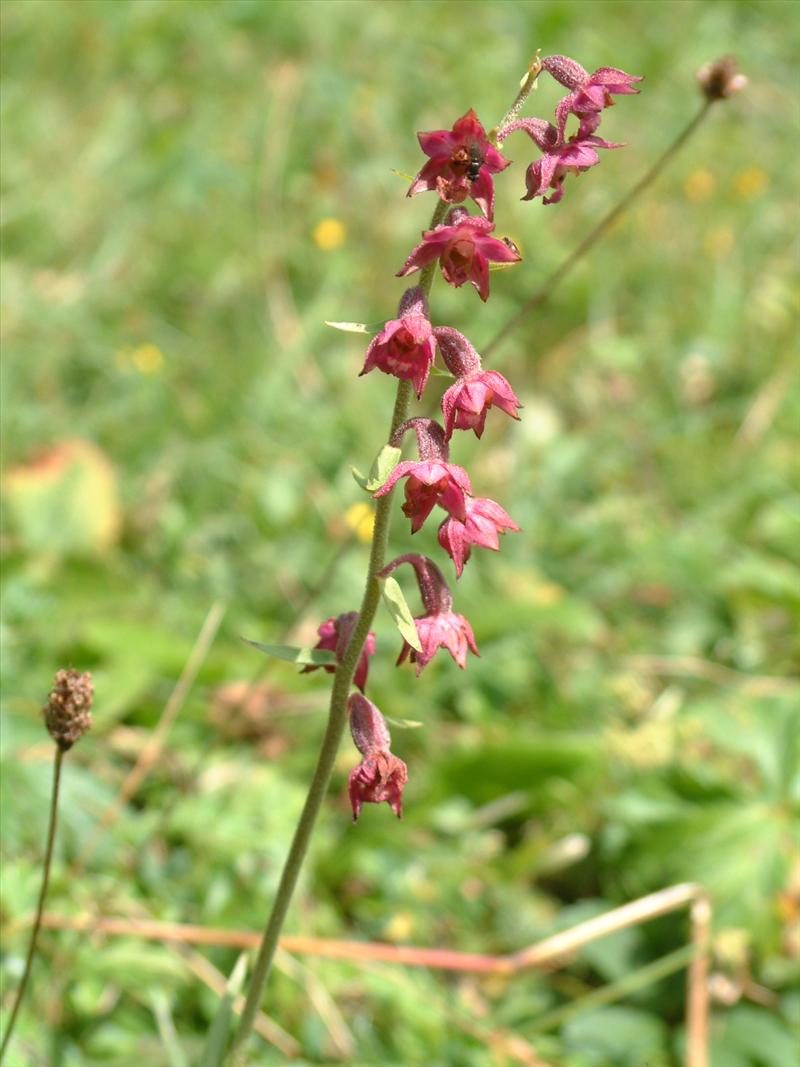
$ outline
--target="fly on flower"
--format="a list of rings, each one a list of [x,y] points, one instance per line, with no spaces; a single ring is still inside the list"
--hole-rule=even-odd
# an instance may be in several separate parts
[[[469,165],[467,173],[467,178],[472,184],[479,178],[480,169],[484,162],[484,154],[479,144],[475,143],[470,145],[469,154]]]

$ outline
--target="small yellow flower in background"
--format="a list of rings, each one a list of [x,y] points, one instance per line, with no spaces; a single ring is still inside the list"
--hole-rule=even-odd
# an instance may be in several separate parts
[[[368,543],[372,540],[374,522],[374,512],[371,506],[362,502],[351,505],[346,512],[344,517],[346,525],[356,536],[361,542]]]
[[[312,237],[317,247],[324,251],[331,251],[337,249],[344,243],[346,236],[346,229],[342,222],[335,218],[325,218],[318,223],[312,232]]]
[[[717,184],[714,176],[708,169],[702,168],[694,171],[689,175],[684,184],[684,191],[686,198],[693,202],[700,202],[708,199],[712,196]]]
[[[160,349],[152,343],[146,343],[136,347],[130,354],[131,361],[137,370],[144,375],[150,375],[159,373],[162,369],[164,364],[164,357]]]
[[[414,916],[409,912],[401,911],[394,914],[386,924],[383,933],[385,938],[391,942],[404,942],[410,940],[414,934],[415,926]]]
[[[753,166],[741,172],[734,181],[734,188],[737,195],[745,199],[754,198],[762,193],[768,184],[768,176],[762,168],[757,166]]]
[[[703,249],[706,256],[712,259],[721,259],[730,253],[734,246],[735,242],[734,235],[731,229],[724,227],[720,227],[709,231],[705,236],[703,244]]]

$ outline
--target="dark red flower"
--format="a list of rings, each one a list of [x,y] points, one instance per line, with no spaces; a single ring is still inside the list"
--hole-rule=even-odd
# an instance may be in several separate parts
[[[436,327],[434,331],[444,363],[457,380],[445,393],[442,399],[442,409],[445,421],[445,436],[449,440],[455,428],[473,430],[479,439],[483,432],[487,412],[493,404],[517,420],[520,403],[506,379],[499,372],[482,370],[480,357],[467,338],[458,331],[449,327]]]
[[[600,161],[596,148],[610,149],[624,147],[620,143],[609,142],[593,134],[599,123],[599,116],[594,113],[582,117],[578,132],[565,141],[557,128],[544,120],[533,118],[517,120],[505,127],[502,132],[503,138],[518,130],[525,132],[544,153],[542,157],[531,164],[526,171],[526,195],[521,199],[528,200],[543,195],[550,189],[554,190],[552,195],[543,199],[544,204],[558,203],[563,196],[563,179],[569,173],[580,174],[594,166]]]
[[[475,201],[488,218],[492,218],[494,195],[492,175],[505,169],[509,163],[488,138],[473,109],[456,121],[451,129],[418,133],[419,143],[424,153],[430,158],[414,180],[407,195],[412,196],[427,190],[436,190],[442,200],[448,203],[460,203],[469,196]]]
[[[436,353],[436,342],[428,316],[427,301],[423,292],[418,288],[408,289],[401,300],[398,319],[388,321],[383,330],[369,343],[361,376],[375,368],[403,380],[410,380],[419,399],[422,394]]]
[[[389,493],[400,478],[408,477],[405,487],[405,502],[402,507],[403,512],[411,521],[411,532],[416,534],[436,504],[440,505],[452,515],[465,516],[465,498],[471,491],[471,484],[466,471],[459,466],[441,462],[419,462],[407,461],[399,464],[392,472],[386,482],[373,496],[377,498]]]
[[[560,202],[563,196],[563,180],[568,173],[579,175],[598,163],[599,156],[595,149],[599,147],[608,149],[622,147],[621,144],[606,141],[601,138],[591,135],[582,138],[578,135],[569,138],[566,143],[555,148],[530,165],[526,172],[526,195],[521,198],[526,201],[542,195],[544,205]],[[549,197],[543,196],[551,187],[554,191]]]
[[[453,560],[458,578],[462,574],[464,566],[470,556],[472,546],[484,547],[494,551],[499,550],[499,535],[508,531],[518,532],[520,528],[500,505],[490,499],[469,497],[466,502],[466,520],[462,522],[450,516],[443,521],[439,528],[438,539],[440,544]]]
[[[518,419],[517,410],[520,403],[506,379],[496,371],[487,371],[479,370],[470,375],[460,378],[445,393],[441,399],[447,437],[451,436],[454,429],[473,430],[478,438],[482,436],[487,412],[494,404],[513,418]]]
[[[315,649],[333,651],[336,655],[337,663],[341,662],[348,646],[358,619],[358,612],[353,611],[329,618],[319,626],[317,631],[320,639],[314,647]],[[369,657],[375,654],[375,632],[369,632],[357,664],[353,680],[355,685],[363,692],[366,686]],[[319,669],[317,665],[306,665],[300,673],[306,673]],[[337,669],[332,665],[325,665],[321,668],[330,674]]]
[[[405,433],[413,428],[417,437],[420,461],[403,461],[393,469],[386,482],[373,494],[377,499],[391,492],[399,479],[406,477],[404,513],[411,521],[412,534],[419,530],[435,505],[439,505],[453,515],[464,518],[466,496],[472,492],[468,474],[462,467],[448,463],[449,451],[442,427],[432,420],[423,418],[413,418],[401,424],[391,438],[391,444],[399,446]]]
[[[353,822],[357,821],[363,804],[387,802],[398,818],[402,818],[402,793],[408,777],[406,764],[390,752],[391,738],[384,719],[379,710],[371,701],[359,694],[351,694],[348,703],[351,733],[356,746],[363,756],[362,760],[349,776],[348,791],[353,813]]]
[[[469,215],[464,209],[454,208],[447,217],[445,223],[423,233],[423,241],[414,249],[397,276],[406,276],[439,258],[444,279],[456,288],[468,281],[476,288],[482,300],[486,301],[489,294],[489,262],[511,263],[521,261],[519,254],[502,241],[489,236],[494,227],[488,219]]]
[[[452,611],[452,595],[441,571],[429,558],[416,554],[407,554],[397,558],[385,567],[378,577],[384,578],[403,563],[408,563],[414,568],[426,614],[413,618],[422,650],[417,652],[405,640],[397,660],[398,665],[408,658],[415,664],[417,676],[431,660],[440,646],[446,648],[461,669],[465,668],[468,649],[479,655],[472,628],[463,616]]]
[[[468,649],[479,656],[472,629],[465,617],[451,611],[442,611],[435,614],[415,617],[414,621],[422,648],[421,652],[416,651],[405,641],[397,661],[398,666],[408,657],[416,666],[417,676],[431,660],[440,646],[446,648],[461,669],[465,669]]]

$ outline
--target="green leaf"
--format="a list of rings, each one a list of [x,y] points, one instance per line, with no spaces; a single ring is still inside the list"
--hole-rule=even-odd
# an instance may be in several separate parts
[[[396,580],[390,576],[382,580],[382,593],[385,604],[396,626],[403,637],[411,647],[417,651],[421,652],[422,648],[413,618],[401,588]]]
[[[325,320],[324,324],[330,327],[341,331],[362,334],[368,334],[373,331],[368,328],[367,324],[354,322],[338,322]]]
[[[383,485],[400,459],[401,449],[387,444],[377,454],[370,468],[369,474],[365,476],[356,468],[351,466],[351,471],[355,480],[360,487],[370,492],[374,492]]]
[[[241,991],[246,971],[247,955],[242,952],[235,964],[208,1032],[203,1054],[200,1063],[200,1067],[222,1067],[225,1059],[230,1031],[230,1025],[234,1001]]]
[[[354,479],[361,488],[368,491],[368,478],[355,467],[351,465],[351,472]]]
[[[245,638],[242,638],[246,643],[272,657],[285,661],[303,665],[324,666],[335,665],[336,661],[335,653],[331,651],[309,648],[302,648],[291,646],[265,644]]]
[[[380,450],[372,464],[368,477],[366,486],[368,490],[373,491],[381,487],[385,482],[399,461],[401,454],[401,449],[387,444]]]
[[[424,723],[420,721],[408,719],[401,719],[393,718],[384,715],[385,720],[393,726],[403,729],[414,729],[423,727]]]

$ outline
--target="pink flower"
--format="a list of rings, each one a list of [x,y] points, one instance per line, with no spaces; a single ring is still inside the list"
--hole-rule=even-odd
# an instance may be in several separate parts
[[[607,67],[599,68],[591,75],[577,62],[565,56],[556,55],[542,59],[542,68],[548,71],[554,79],[572,91],[556,107],[556,120],[559,136],[563,139],[566,122],[570,113],[580,117],[597,114],[614,103],[612,96],[636,94],[640,91],[633,84],[642,80],[641,76],[632,76],[618,69]]]
[[[383,716],[373,703],[360,694],[351,694],[348,703],[351,733],[356,746],[363,756],[362,760],[349,776],[348,791],[353,813],[353,822],[357,821],[363,804],[387,802],[398,818],[402,818],[402,793],[408,777],[406,764],[390,752],[391,738]]]
[[[489,293],[489,262],[512,263],[521,260],[519,254],[502,241],[487,235],[495,228],[487,219],[469,215],[464,209],[454,208],[448,215],[445,223],[423,233],[423,241],[414,249],[397,276],[406,276],[439,258],[444,279],[456,288],[468,281],[473,284],[483,301],[487,300]]]
[[[488,218],[492,218],[494,195],[492,175],[505,169],[509,163],[488,138],[473,109],[455,122],[452,129],[418,133],[420,146],[429,159],[417,176],[408,191],[410,197],[427,190],[436,190],[442,200],[448,203],[460,203],[470,195]]]
[[[337,618],[331,617],[320,625],[317,631],[320,639],[314,647],[318,650],[335,651],[337,663],[341,663],[358,620],[358,612],[341,613]],[[357,664],[354,676],[354,684],[363,692],[366,686],[369,657],[375,654],[375,632],[369,632]],[[319,669],[317,665],[306,665],[300,673],[306,673]],[[321,668],[330,674],[337,669],[332,665],[326,665]]]
[[[445,647],[461,670],[466,668],[466,658],[468,649],[479,656],[472,629],[469,623],[462,615],[449,611],[414,618],[415,625],[423,651],[418,652],[405,641],[397,661],[398,665],[408,659],[416,665],[416,673],[418,676],[434,656],[439,647]]]
[[[506,379],[496,371],[482,371],[480,357],[467,338],[458,331],[449,327],[436,327],[434,331],[445,364],[458,380],[445,393],[442,399],[442,409],[445,420],[445,436],[449,441],[454,428],[469,430],[473,429],[477,437],[481,438],[488,409],[495,405],[515,419],[519,417],[516,410],[521,405]]]
[[[461,378],[445,392],[442,398],[442,409],[445,421],[446,434],[449,440],[454,429],[473,430],[478,438],[482,436],[487,412],[494,404],[513,418],[518,419],[517,410],[520,403],[506,379],[496,371],[486,371],[480,370]]]
[[[419,530],[435,505],[439,504],[452,515],[465,518],[465,500],[471,489],[470,478],[462,467],[448,463],[449,451],[442,427],[432,420],[414,417],[400,425],[391,438],[391,445],[399,446],[405,433],[413,427],[417,436],[420,461],[402,461],[393,470],[384,484],[373,494],[377,499],[391,492],[399,479],[406,477],[404,513],[411,521],[412,534]]]
[[[408,563],[414,567],[426,613],[413,619],[422,649],[419,653],[404,640],[397,662],[398,666],[408,658],[415,664],[417,676],[431,660],[441,646],[446,648],[461,669],[465,669],[468,649],[479,655],[473,632],[469,623],[463,616],[452,611],[452,596],[442,573],[432,560],[421,555],[407,554],[396,559],[384,568],[378,577],[386,577],[402,563]]]
[[[383,330],[371,342],[367,350],[364,366],[360,374],[364,375],[376,367],[385,373],[412,382],[418,399],[424,390],[436,352],[436,342],[428,316],[426,296],[418,287],[408,290],[401,299],[398,319],[388,321]]]
[[[400,478],[408,477],[405,487],[405,501],[401,510],[411,521],[411,532],[416,534],[436,504],[440,505],[452,515],[465,516],[465,498],[471,491],[470,479],[463,468],[448,463],[432,461],[415,462],[408,461],[398,464],[382,487],[373,494],[377,498],[386,495]]]
[[[529,200],[545,194],[551,187],[554,191],[551,196],[543,199],[544,204],[557,203],[563,198],[563,180],[568,173],[579,175],[598,163],[600,158],[595,148],[617,149],[621,144],[610,142],[586,132],[594,127],[590,119],[586,124],[582,123],[578,134],[571,137],[564,143],[558,142],[558,133],[552,125],[546,142],[554,146],[546,148],[543,157],[531,164],[526,171],[527,194],[521,199]]]
[[[491,499],[469,497],[466,503],[466,520],[462,522],[452,516],[445,519],[439,527],[438,536],[439,543],[454,561],[457,577],[461,576],[465,564],[469,559],[472,546],[484,547],[495,551],[499,549],[499,535],[509,530],[517,533],[520,529],[501,506]]]

